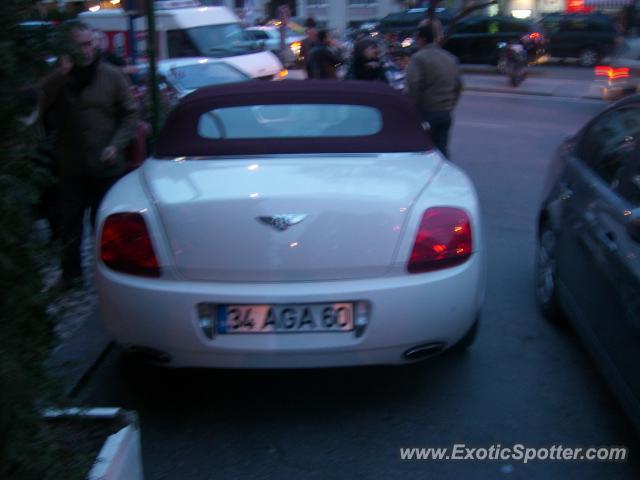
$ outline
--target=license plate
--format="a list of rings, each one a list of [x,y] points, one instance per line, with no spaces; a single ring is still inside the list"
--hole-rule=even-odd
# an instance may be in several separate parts
[[[217,309],[217,330],[218,334],[243,333],[300,333],[323,332],[345,332],[354,330],[353,303],[334,303],[332,304],[285,305],[219,305]]]

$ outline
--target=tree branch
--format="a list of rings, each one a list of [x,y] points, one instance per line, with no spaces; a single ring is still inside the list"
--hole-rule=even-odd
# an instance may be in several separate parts
[[[492,5],[497,5],[499,0],[492,0],[487,2],[473,5],[470,6],[461,11],[458,15],[455,16],[450,24],[451,26],[455,24],[474,11],[482,9]]]
[[[444,43],[449,37],[451,35],[452,29],[458,22],[466,17],[474,11],[483,9],[489,6],[498,4],[498,0],[490,0],[468,6],[454,17],[448,26],[446,34],[440,39],[440,43]],[[430,4],[426,12],[425,18],[421,23],[422,25],[426,21],[437,22],[436,10],[443,1],[444,0],[433,0]],[[441,27],[439,31],[443,31]]]

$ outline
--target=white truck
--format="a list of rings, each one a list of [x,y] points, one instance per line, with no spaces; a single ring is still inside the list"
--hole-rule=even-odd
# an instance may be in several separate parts
[[[248,38],[234,13],[226,7],[201,6],[197,1],[155,2],[156,44],[159,59],[189,57],[210,57],[222,59],[253,78],[268,80],[276,80],[285,78],[287,73],[279,59],[273,53],[265,50],[259,43]],[[94,12],[82,12],[78,18],[101,34],[101,48],[124,58],[130,57],[132,51],[129,39],[129,17],[123,9],[107,9]],[[146,59],[147,20],[145,16],[139,16],[134,19],[137,58]],[[174,5],[184,5],[176,9]]]

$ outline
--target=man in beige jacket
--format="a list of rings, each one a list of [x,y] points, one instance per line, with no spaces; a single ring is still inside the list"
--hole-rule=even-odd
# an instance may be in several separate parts
[[[405,91],[409,98],[419,111],[423,122],[429,122],[431,136],[436,146],[448,158],[448,139],[452,121],[452,112],[458,102],[462,88],[462,81],[457,58],[438,46],[439,34],[438,24],[428,22],[419,27],[416,33],[416,42],[419,49],[412,57],[407,69]]]
[[[138,121],[138,106],[132,95],[128,80],[118,68],[100,61],[91,30],[83,23],[75,21],[66,25],[66,35],[74,54],[61,56],[57,70],[42,81],[43,111],[52,111],[58,134],[56,153],[59,170],[59,178],[63,278],[60,287],[67,287],[80,281],[82,277],[80,249],[84,214],[86,208],[90,209],[92,225],[99,204],[106,193],[125,171],[125,162],[123,151],[133,138]]]

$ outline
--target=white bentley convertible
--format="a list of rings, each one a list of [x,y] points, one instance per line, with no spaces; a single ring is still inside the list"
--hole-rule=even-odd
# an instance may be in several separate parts
[[[371,82],[306,81],[302,82],[249,82],[202,89],[184,98],[169,117],[152,156],[142,166],[119,181],[105,198],[98,213],[97,282],[101,315],[112,337],[124,348],[171,367],[287,368],[409,363],[455,346],[468,347],[475,335],[483,299],[483,243],[478,201],[474,186],[465,173],[445,159],[433,146],[412,105],[388,86]]]

